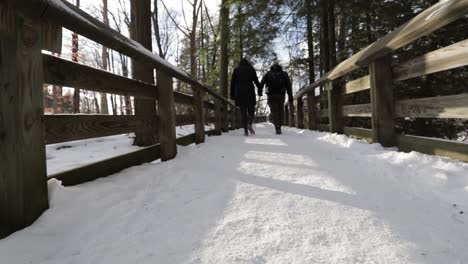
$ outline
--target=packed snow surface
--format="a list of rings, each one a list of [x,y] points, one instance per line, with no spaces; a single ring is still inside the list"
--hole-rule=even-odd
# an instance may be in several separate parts
[[[283,135],[274,135],[270,124],[256,125],[257,135],[244,138],[240,130],[218,137],[210,137],[205,144],[180,148],[178,158],[169,162],[156,162],[128,169],[110,177],[73,187],[62,187],[58,181],[49,181],[50,209],[43,214],[35,224],[0,241],[0,263],[50,263],[54,264],[77,263],[161,263],[165,264],[188,263],[422,263],[468,263],[468,221],[465,211],[468,205],[468,164],[456,161],[414,153],[402,153],[338,135],[285,128]]]

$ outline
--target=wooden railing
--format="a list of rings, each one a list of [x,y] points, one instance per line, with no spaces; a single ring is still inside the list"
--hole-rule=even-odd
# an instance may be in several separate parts
[[[211,88],[190,77],[187,73],[177,68],[145,48],[137,42],[123,36],[81,10],[63,0],[0,0],[0,170],[0,238],[32,223],[48,206],[48,199],[46,179],[60,179],[64,185],[73,185],[115,173],[128,167],[159,159],[168,160],[176,156],[177,146],[203,142],[206,135],[221,135],[223,119],[228,121],[232,129],[239,127],[239,113],[238,108]],[[45,144],[55,143],[128,133],[143,130],[159,137],[159,143],[145,147],[133,152],[53,175],[47,176],[46,167]],[[59,85],[156,101],[158,109],[147,115],[118,116],[96,115],[44,115],[42,84]],[[127,56],[140,63],[144,63],[157,70],[157,85],[138,81],[46,54],[42,50],[55,51],[61,38],[61,27],[66,28]],[[193,95],[173,92],[173,77],[192,86]],[[195,134],[176,139],[176,126],[195,124]],[[194,113],[177,115],[175,104],[190,105]],[[205,123],[215,123],[215,130],[205,131]],[[203,101],[205,97],[211,97],[210,101]]]
[[[468,161],[468,144],[437,139],[398,134],[395,130],[395,118],[433,118],[468,119],[468,93],[453,95],[395,101],[393,93],[393,83],[468,65],[468,41],[465,40],[399,64],[395,68],[391,66],[393,52],[412,43],[416,40],[431,33],[464,16],[468,13],[468,0],[446,0],[438,3],[424,11],[413,19],[341,63],[332,70],[324,75],[317,81],[302,89],[295,95],[297,116],[293,105],[285,104],[285,121],[287,125],[304,128],[304,114],[308,114],[308,129],[341,133],[379,143],[387,147],[397,146],[401,151],[418,151],[424,153],[445,156],[461,160]],[[366,90],[370,90],[371,102],[367,104],[353,105],[344,105],[344,96]],[[357,117],[364,117],[371,118],[372,129],[367,129],[344,126],[344,117],[352,118]],[[317,87],[324,87],[327,93],[328,109],[320,109],[318,99],[315,92]],[[348,82],[344,81],[353,71],[369,67],[369,75]],[[328,124],[322,124],[318,121],[323,118],[328,118]],[[307,113],[304,112],[304,96],[306,96]]]

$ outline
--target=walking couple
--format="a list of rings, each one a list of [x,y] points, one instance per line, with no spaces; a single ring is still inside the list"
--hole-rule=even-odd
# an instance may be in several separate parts
[[[263,77],[260,83],[256,72],[247,59],[243,58],[233,72],[231,80],[231,99],[235,100],[236,105],[240,108],[243,128],[246,136],[250,134],[256,134],[252,126],[255,116],[256,97],[254,83],[257,88],[259,98],[263,95],[264,86],[267,85],[266,93],[268,97],[268,104],[271,114],[273,123],[275,127],[276,134],[281,134],[281,127],[283,123],[284,115],[284,109],[285,95],[287,91],[289,101],[292,102],[293,98],[292,93],[292,87],[290,79],[287,73],[283,71],[282,67],[278,63],[274,63],[269,70]]]

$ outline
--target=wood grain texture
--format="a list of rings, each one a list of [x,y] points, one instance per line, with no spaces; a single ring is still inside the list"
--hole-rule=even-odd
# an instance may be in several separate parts
[[[462,41],[426,54],[403,63],[397,66],[394,70],[394,80],[397,81],[405,80],[421,76],[452,69],[468,65],[468,40]]]
[[[3,38],[7,37],[8,38],[12,39],[16,38],[16,24],[17,22],[15,12],[14,10],[8,1],[4,0],[0,2],[0,36]]]
[[[43,36],[42,43],[42,49],[45,50],[58,54],[61,54],[62,50],[62,28],[60,25],[52,24],[44,23],[46,24],[42,24],[42,32]]]
[[[361,78],[346,83],[344,90],[343,88],[343,93],[346,94],[350,94],[366,90],[370,89],[370,80],[369,75],[368,75]]]
[[[159,89],[158,107],[159,121],[159,139],[161,146],[161,157],[162,161],[166,161],[175,158],[177,154],[176,135],[176,117],[174,101],[173,78],[166,74],[158,71],[157,78],[157,82]]]
[[[138,81],[120,76],[98,69],[63,59],[47,54],[43,54],[44,72],[44,83],[56,85],[66,86],[95,91],[99,92],[116,94],[128,96],[132,96],[156,100],[158,90],[156,86],[154,85]]]
[[[148,129],[154,127],[158,122],[158,117],[151,118],[147,117],[128,116],[84,115],[47,115],[45,118],[46,143],[51,144],[93,138],[115,135],[135,132],[137,128],[144,129]]]
[[[202,90],[199,89],[195,87],[192,87],[193,94],[194,98],[194,103],[193,108],[194,110],[195,124],[196,144],[200,144],[204,142],[205,140],[205,130],[204,109],[203,94]]]
[[[385,56],[374,61],[369,67],[371,88],[371,106],[372,120],[373,142],[381,143],[384,147],[390,147],[395,146],[396,142],[395,125],[394,117],[395,113],[393,94],[391,62],[391,56]]]
[[[432,138],[428,138],[406,135],[398,135],[397,140],[397,144],[400,150],[406,152],[416,151],[422,153],[431,155],[435,155],[447,157],[468,162],[468,144],[452,141],[443,140]]]
[[[343,106],[343,116],[350,117],[371,117],[371,104],[360,104],[358,105],[349,105]]]
[[[343,133],[344,122],[343,117],[343,95],[341,91],[340,86],[331,82],[326,83],[326,87],[328,98],[328,106],[329,116],[330,132],[335,133]]]
[[[297,116],[297,123],[296,127],[300,129],[304,129],[304,105],[303,98],[300,98],[296,99],[296,104],[297,110],[296,108]]]
[[[397,101],[396,106],[395,115],[399,117],[429,118],[451,118],[468,119],[468,92],[463,94],[425,98]]]
[[[323,132],[330,132],[330,126],[327,124],[318,124],[317,127],[318,131]]]
[[[159,144],[147,147],[122,155],[103,160],[95,163],[52,175],[46,178],[49,179],[56,179],[61,181],[64,186],[72,186],[95,180],[96,179],[109,176],[119,172],[130,167],[139,165],[157,160],[161,157],[160,146]]]
[[[357,128],[355,127],[344,127],[344,134],[350,137],[352,137],[358,139],[363,139],[370,143],[374,142],[373,141],[372,129]]]
[[[44,121],[43,122],[42,61],[41,48],[42,42],[41,25],[23,18],[18,25],[15,38],[0,38],[0,158],[0,238],[10,234],[33,223],[48,207],[48,193],[45,178],[47,174],[46,167]],[[9,13],[13,18],[17,19],[15,14]]]
[[[195,133],[192,134],[177,138],[177,145],[184,146],[188,146],[195,143]]]

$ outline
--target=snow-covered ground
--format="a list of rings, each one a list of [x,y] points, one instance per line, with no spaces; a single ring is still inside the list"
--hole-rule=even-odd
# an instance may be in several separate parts
[[[46,146],[47,162],[47,167],[48,175],[50,175],[86,165],[116,156],[122,155],[135,150],[139,149],[139,147],[133,145],[133,134],[125,134],[120,135],[68,142],[48,145]],[[194,125],[188,125],[176,127],[176,131],[177,137],[185,136],[194,133]],[[207,131],[214,128],[206,125],[205,130]]]
[[[414,153],[402,153],[338,135],[285,128],[284,135],[274,135],[270,124],[257,125],[257,136],[243,137],[240,130],[219,137],[210,137],[205,144],[181,148],[177,159],[166,163],[156,162],[128,169],[113,176],[77,186],[64,188],[56,180],[49,181],[51,208],[32,226],[0,241],[0,263],[61,263],[169,263],[341,263],[468,263],[468,219],[465,211],[468,206],[468,164],[456,161]]]

